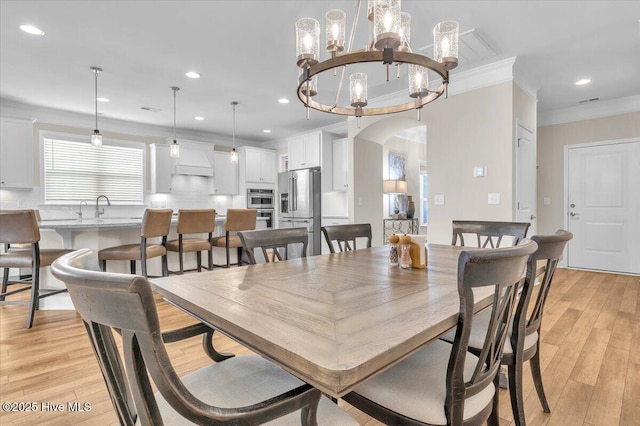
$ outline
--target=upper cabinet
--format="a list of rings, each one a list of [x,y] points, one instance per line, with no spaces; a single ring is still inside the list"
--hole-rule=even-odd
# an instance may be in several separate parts
[[[347,145],[348,139],[338,139],[333,142],[333,191],[348,191],[348,156]]]
[[[173,162],[170,156],[170,146],[161,144],[150,144],[150,176],[151,182],[150,189],[152,193],[169,193],[172,189],[172,176]]]
[[[33,120],[27,119],[4,117],[0,117],[0,188],[13,189],[32,189],[34,185],[33,152]]]
[[[317,131],[292,138],[288,141],[289,163],[289,169],[292,170],[321,167],[322,192],[333,191],[333,176],[332,167],[333,135],[323,131]]]
[[[212,195],[238,195],[238,164],[232,163],[231,161],[229,152],[222,152],[216,151],[214,154],[214,166],[215,172],[210,193]]]
[[[238,149],[240,160],[240,181],[248,183],[269,184],[275,184],[276,178],[276,152],[272,150],[243,146]]]

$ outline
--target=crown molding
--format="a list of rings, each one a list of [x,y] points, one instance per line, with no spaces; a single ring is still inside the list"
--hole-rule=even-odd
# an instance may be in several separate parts
[[[560,124],[605,117],[640,111],[640,94],[628,97],[592,103],[565,108],[541,112],[538,115],[538,127]]]

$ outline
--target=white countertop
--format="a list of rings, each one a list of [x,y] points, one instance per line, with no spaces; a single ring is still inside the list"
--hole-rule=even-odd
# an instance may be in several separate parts
[[[44,220],[40,222],[40,229],[83,229],[106,228],[119,228],[140,226],[143,217],[108,217],[98,219],[94,218],[72,219],[60,219]],[[222,223],[226,220],[226,216],[216,216],[216,223],[218,224]],[[177,223],[177,218],[172,218],[172,223]],[[257,220],[267,220],[263,217],[258,217]]]

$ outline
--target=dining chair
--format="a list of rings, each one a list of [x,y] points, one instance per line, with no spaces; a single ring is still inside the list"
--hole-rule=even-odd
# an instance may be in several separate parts
[[[369,248],[371,247],[372,234],[371,225],[367,223],[365,224],[356,224],[334,225],[321,227],[321,230],[329,247],[331,253],[335,253],[334,240],[341,252],[357,249],[356,242],[356,238],[366,238],[366,247]]]
[[[527,265],[526,278],[516,307],[508,337],[505,341],[501,363],[507,366],[508,384],[514,420],[516,425],[526,425],[523,398],[523,363],[529,360],[535,389],[544,411],[549,414],[550,410],[544,391],[541,374],[540,361],[540,329],[544,307],[555,271],[567,242],[572,239],[572,233],[559,229],[554,235],[544,235],[534,236],[530,239],[537,243],[538,249],[530,255]],[[474,316],[473,325],[469,340],[469,350],[476,354],[481,351],[483,336],[486,332],[490,321],[490,313],[485,310]],[[530,306],[535,286],[539,288],[532,309]],[[451,332],[443,336],[443,340],[452,341],[455,336]],[[538,275],[540,262],[544,264],[543,271]],[[536,286],[536,280],[541,274],[540,285]]]
[[[228,209],[225,224],[225,235],[212,238],[211,243],[212,247],[224,247],[226,252],[226,268],[230,268],[230,248],[237,248],[237,265],[242,266],[242,243],[236,233],[240,231],[256,230],[257,216],[257,209]]]
[[[302,227],[298,228],[276,229],[245,231],[240,231],[237,233],[242,243],[243,248],[249,259],[249,264],[256,264],[255,249],[260,248],[267,263],[289,259],[289,245],[294,244],[301,245],[301,257],[306,257],[308,244],[308,233],[307,228]]]
[[[390,368],[367,380],[345,396],[345,401],[385,424],[470,425],[482,425],[498,407],[493,405],[497,395],[497,380],[503,344],[509,328],[509,321],[515,305],[518,287],[523,279],[528,256],[536,250],[536,243],[528,240],[517,246],[504,248],[463,251],[459,254],[457,281],[459,297],[459,308],[454,343],[438,340],[433,341]],[[467,351],[474,306],[474,290],[481,287],[494,288],[493,302],[489,308],[490,320],[480,354],[475,355]]]
[[[505,222],[483,221],[468,221],[452,220],[452,226],[453,230],[452,235],[452,241],[451,245],[457,245],[458,239],[461,246],[465,246],[465,243],[463,234],[475,234],[477,241],[477,247],[485,248],[489,247],[494,248],[500,247],[503,237],[508,236],[513,238],[512,245],[517,245],[520,241],[526,237],[527,231],[530,226],[529,222]]]
[[[71,251],[64,249],[40,249],[39,214],[34,210],[16,210],[12,211],[3,211],[0,215],[0,243],[5,244],[5,252],[0,255],[0,266],[3,270],[2,288],[0,294],[0,304],[12,304],[29,305],[26,328],[31,328],[33,324],[35,313],[39,308],[40,299],[67,291],[66,288],[56,289],[40,288],[40,268],[50,266],[54,260]],[[31,276],[20,276],[18,280],[9,280],[10,268],[31,268]],[[7,296],[31,290],[30,300],[26,301],[22,300],[6,300]],[[9,285],[20,285],[20,288],[8,291]]]
[[[184,252],[196,252],[197,266],[197,271],[201,273],[202,267],[201,251],[208,251],[208,268],[210,271],[213,267],[212,247],[210,243],[215,227],[215,217],[216,213],[215,209],[179,209],[178,214],[177,227],[178,239],[169,241],[165,244],[168,251],[177,252],[179,257],[179,274],[184,274]],[[208,238],[196,237],[184,238],[184,235],[190,234],[208,234]]]
[[[83,249],[63,256],[52,265],[53,275],[65,282],[75,307],[83,321],[120,423],[124,425],[171,425],[189,422],[200,424],[257,424],[272,420],[277,424],[304,424],[353,425],[357,424],[349,415],[315,389],[267,360],[255,355],[219,358],[211,357],[215,362],[180,378],[173,367],[164,344],[204,332],[211,335],[213,330],[201,324],[166,333],[161,332],[153,294],[148,279],[142,276],[99,271],[96,255],[90,249]],[[114,337],[114,329],[122,338],[122,356]],[[152,384],[156,386],[158,392],[153,393]]]
[[[136,261],[140,261],[141,265],[142,275],[147,276],[147,259],[162,256],[162,276],[168,276],[167,251],[166,247],[167,241],[167,236],[170,230],[172,215],[172,209],[146,209],[143,218],[141,226],[141,239],[139,244],[129,244],[116,246],[103,249],[98,252],[98,256],[102,270],[106,272],[106,264],[107,260],[130,260],[130,274],[136,274]],[[161,238],[160,243],[150,243],[149,238]]]

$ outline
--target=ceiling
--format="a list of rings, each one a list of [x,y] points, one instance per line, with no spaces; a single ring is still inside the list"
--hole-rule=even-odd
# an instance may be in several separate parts
[[[314,17],[321,22],[321,40],[324,44],[324,14],[335,7],[347,12],[347,34],[358,2],[353,1],[51,1],[0,0],[0,96],[5,100],[94,115],[94,78],[90,66],[104,68],[99,77],[99,95],[111,101],[97,106],[104,117],[167,127],[173,126],[173,95],[170,86],[180,86],[177,96],[177,128],[228,136],[233,131],[231,101],[238,101],[236,134],[239,139],[258,141],[275,140],[344,121],[342,116],[312,111],[310,121],[295,94],[297,76],[294,24],[301,17]],[[431,55],[432,29],[437,22],[450,19],[459,21],[461,33],[472,30],[484,46],[484,55],[468,58],[452,72],[452,83],[457,73],[516,55],[516,77],[538,92],[538,113],[577,105],[580,100],[599,98],[600,102],[640,94],[640,1],[404,1],[401,7],[412,15],[412,50]],[[403,81],[376,87],[370,74],[369,97],[384,95],[380,90],[403,91]],[[363,10],[354,47],[365,45],[367,23]],[[18,29],[21,24],[34,24],[47,33],[41,37],[27,34]],[[593,80],[586,87],[573,85],[581,77]],[[201,79],[189,79],[184,75],[188,71],[199,71]],[[331,77],[321,77],[320,90],[332,84]],[[292,101],[284,106],[276,101],[284,96]],[[368,72],[384,76],[382,66]],[[144,111],[140,107],[150,107],[160,111]]]

